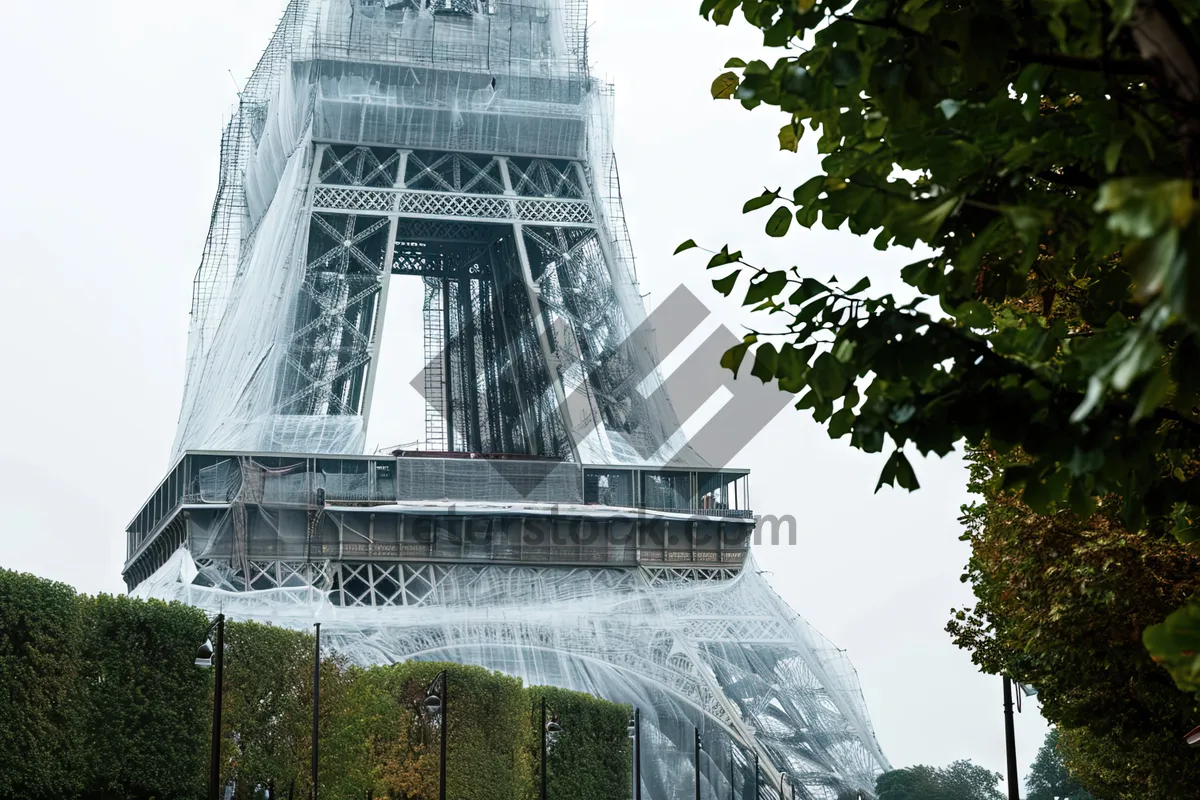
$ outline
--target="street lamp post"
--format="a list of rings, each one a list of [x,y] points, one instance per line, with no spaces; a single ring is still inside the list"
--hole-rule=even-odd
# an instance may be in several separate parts
[[[1004,676],[1003,680],[1006,745],[1006,765],[1008,773],[1008,800],[1020,800],[1019,786],[1018,782],[1013,710],[1012,684],[1009,677]]]
[[[781,772],[780,776],[779,793],[779,800],[785,800],[784,789],[784,783],[788,776],[788,772]]]
[[[320,667],[320,623],[314,623],[315,631],[315,644],[313,674],[313,704],[312,735],[311,780],[312,781],[311,794],[312,800],[318,800],[318,783],[319,779],[318,758],[319,736],[319,689]]]
[[[205,640],[196,653],[195,665],[207,667],[215,665],[215,685],[213,706],[209,785],[208,796],[210,800],[219,800],[220,766],[220,754],[222,726],[224,621],[224,614],[218,614],[205,633]],[[216,634],[215,648],[209,644],[208,638],[215,628]]]
[[[754,754],[754,800],[759,800],[759,757],[757,749]]]
[[[544,694],[541,699],[541,767],[540,794],[541,800],[547,800],[547,755],[548,751],[547,740],[547,734],[561,732],[562,728],[558,718],[558,714],[552,712],[550,720],[547,722],[547,704]]]
[[[700,800],[701,792],[700,755],[702,747],[700,733],[696,726],[694,740],[694,778],[695,800]]]
[[[447,744],[448,714],[448,682],[446,670],[441,670],[427,688],[427,696],[425,702],[425,707],[430,714],[440,714],[440,747],[439,770],[439,800],[446,800],[446,766]],[[436,688],[440,684],[440,689]]]
[[[629,729],[629,735],[633,742],[633,777],[634,783],[633,796],[634,800],[641,800],[640,745],[641,747],[640,730],[640,709],[635,708],[633,717],[630,722]]]

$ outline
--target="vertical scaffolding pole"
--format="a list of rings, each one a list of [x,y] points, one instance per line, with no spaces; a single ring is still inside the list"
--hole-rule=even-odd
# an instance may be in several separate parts
[[[515,199],[510,199],[510,211],[515,241],[531,315],[536,329],[538,341],[546,367],[547,375],[561,415],[568,446],[575,463],[580,460],[561,376],[555,365],[554,356],[550,349],[549,336],[538,294],[538,289],[533,278],[523,233],[523,225],[519,220]],[[509,173],[507,157],[499,156],[497,160],[506,195],[515,198]]]
[[[474,311],[472,279],[465,273],[458,281],[459,316],[461,324],[460,346],[463,351],[462,366],[467,417],[464,427],[464,434],[467,439],[465,449],[470,452],[482,452],[479,412],[479,395],[480,377],[477,372],[476,359],[476,329]]]
[[[532,454],[537,453],[533,436],[533,426],[530,416],[530,409],[523,399],[522,382],[518,373],[518,359],[519,353],[508,327],[506,310],[503,298],[506,281],[502,281],[493,251],[489,248],[489,260],[492,278],[494,313],[498,320],[503,340],[504,350],[510,366],[510,378],[517,401],[517,412],[521,421],[521,432],[524,439],[527,453]]]
[[[392,209],[393,215],[389,224],[385,254],[380,277],[381,285],[370,343],[370,360],[367,366],[367,381],[363,409],[363,425],[365,430],[369,424],[373,402],[373,396],[378,369],[382,337],[387,307],[399,220],[398,214],[401,196],[398,192],[394,199]],[[400,151],[397,176],[393,188],[400,189],[404,188],[409,150]]]
[[[443,342],[443,363],[444,415],[446,435],[446,447],[449,452],[455,450],[453,399],[453,369],[450,282],[449,278],[443,277],[441,281],[442,304]]]

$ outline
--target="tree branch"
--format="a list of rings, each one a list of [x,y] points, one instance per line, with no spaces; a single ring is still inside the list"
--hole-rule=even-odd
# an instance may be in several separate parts
[[[1147,61],[1124,59],[1119,60],[1087,57],[1056,53],[1044,53],[1021,49],[1012,52],[1012,56],[1018,61],[1028,64],[1041,64],[1075,70],[1106,73],[1116,75],[1155,75],[1154,65]]]
[[[1049,170],[1037,173],[1034,177],[1049,183],[1070,188],[1093,190],[1098,189],[1100,183],[1092,177],[1076,167],[1064,167],[1060,173]]]
[[[844,19],[854,23],[868,27],[875,27],[899,32],[909,36],[922,37],[922,33],[893,19],[880,19],[876,20],[859,18],[849,15],[834,15],[839,19]]]

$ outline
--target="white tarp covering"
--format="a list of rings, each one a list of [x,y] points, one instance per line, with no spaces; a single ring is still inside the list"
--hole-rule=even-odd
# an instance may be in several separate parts
[[[380,170],[418,152],[509,153],[559,166],[576,195],[524,194],[528,204],[582,214],[581,235],[546,222],[526,238],[541,237],[543,275],[518,300],[545,313],[526,312],[527,330],[504,332],[515,341],[541,340],[545,382],[529,388],[524,405],[541,409],[545,440],[570,441],[573,460],[588,464],[655,463],[680,452],[695,465],[656,371],[652,339],[626,339],[645,319],[621,211],[611,140],[611,92],[586,73],[586,8],[581,0],[430,4],[425,0],[292,0],[222,139],[222,172],[208,240],[195,283],[185,393],[174,450],[359,454],[364,444],[364,408],[343,398],[369,396],[375,306],[363,303],[391,274],[383,256],[364,257],[356,247],[383,227],[386,253],[396,244],[394,220],[346,237],[341,267],[312,249],[317,191],[394,202],[411,189],[423,201],[452,194],[402,186],[403,171],[379,185]],[[744,569],[648,567],[585,568],[415,563],[254,562],[223,563],[185,545],[135,589],[134,595],[181,601],[232,616],[303,628],[319,620],[334,646],[361,664],[441,658],[502,670],[532,683],[562,686],[639,706],[646,726],[644,777],[647,800],[690,796],[693,726],[705,740],[705,796],[730,796],[730,768],[736,796],[743,798],[754,751],[762,757],[762,797],[773,797],[781,770],[822,800],[848,788],[869,792],[885,760],[875,740],[855,675],[845,656],[786,607],[748,561]],[[353,185],[317,187],[335,147],[356,148],[373,174],[328,168],[329,182]],[[502,207],[519,192],[504,189],[450,198],[472,213]],[[348,580],[388,587],[383,605],[346,605],[344,586]],[[215,468],[199,477],[201,500],[228,496],[227,475]],[[595,387],[591,375],[606,357],[621,365]],[[581,296],[601,311],[584,321],[570,305]],[[459,310],[482,306],[478,287],[457,298]],[[324,399],[298,414],[289,402],[323,393]],[[508,219],[509,242],[521,242],[521,222]],[[306,331],[320,325],[337,335],[303,340]],[[514,371],[511,343],[496,377]],[[338,211],[354,232],[354,204]],[[555,330],[556,352],[546,346],[546,329]],[[253,590],[255,574],[276,588]],[[351,282],[345,265],[361,270]]]
[[[762,797],[772,797],[780,768],[808,789],[810,797],[831,800],[843,789],[872,790],[876,773],[888,765],[875,740],[856,675],[845,654],[791,611],[765,582],[751,558],[737,578],[699,581],[673,570],[447,565],[404,567],[402,581],[421,584],[387,607],[341,607],[331,600],[331,563],[303,566],[287,587],[248,592],[229,584],[227,565],[198,566],[183,547],[156,573],[137,587],[135,596],[177,600],[238,619],[258,619],[301,630],[321,621],[322,635],[335,648],[362,665],[421,659],[475,664],[521,677],[527,684],[560,686],[635,705],[642,710],[644,797],[653,800],[691,796],[693,728],[700,728],[705,741],[703,796],[729,797],[729,738],[754,743],[769,761],[762,762]],[[735,795],[741,798],[750,769],[739,748],[735,760]]]

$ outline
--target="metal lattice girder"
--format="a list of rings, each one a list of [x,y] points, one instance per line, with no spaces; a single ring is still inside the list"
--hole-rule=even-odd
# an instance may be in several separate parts
[[[481,220],[514,221],[576,227],[594,227],[596,223],[592,205],[586,201],[549,198],[521,198],[511,202],[502,196],[414,190],[321,186],[316,189],[313,210],[323,212],[346,212],[420,219]]]
[[[544,159],[527,159],[509,158],[508,164],[514,192],[519,195],[526,195],[581,198],[585,196],[585,190],[578,178],[578,174],[574,168],[574,162],[556,162]]]

